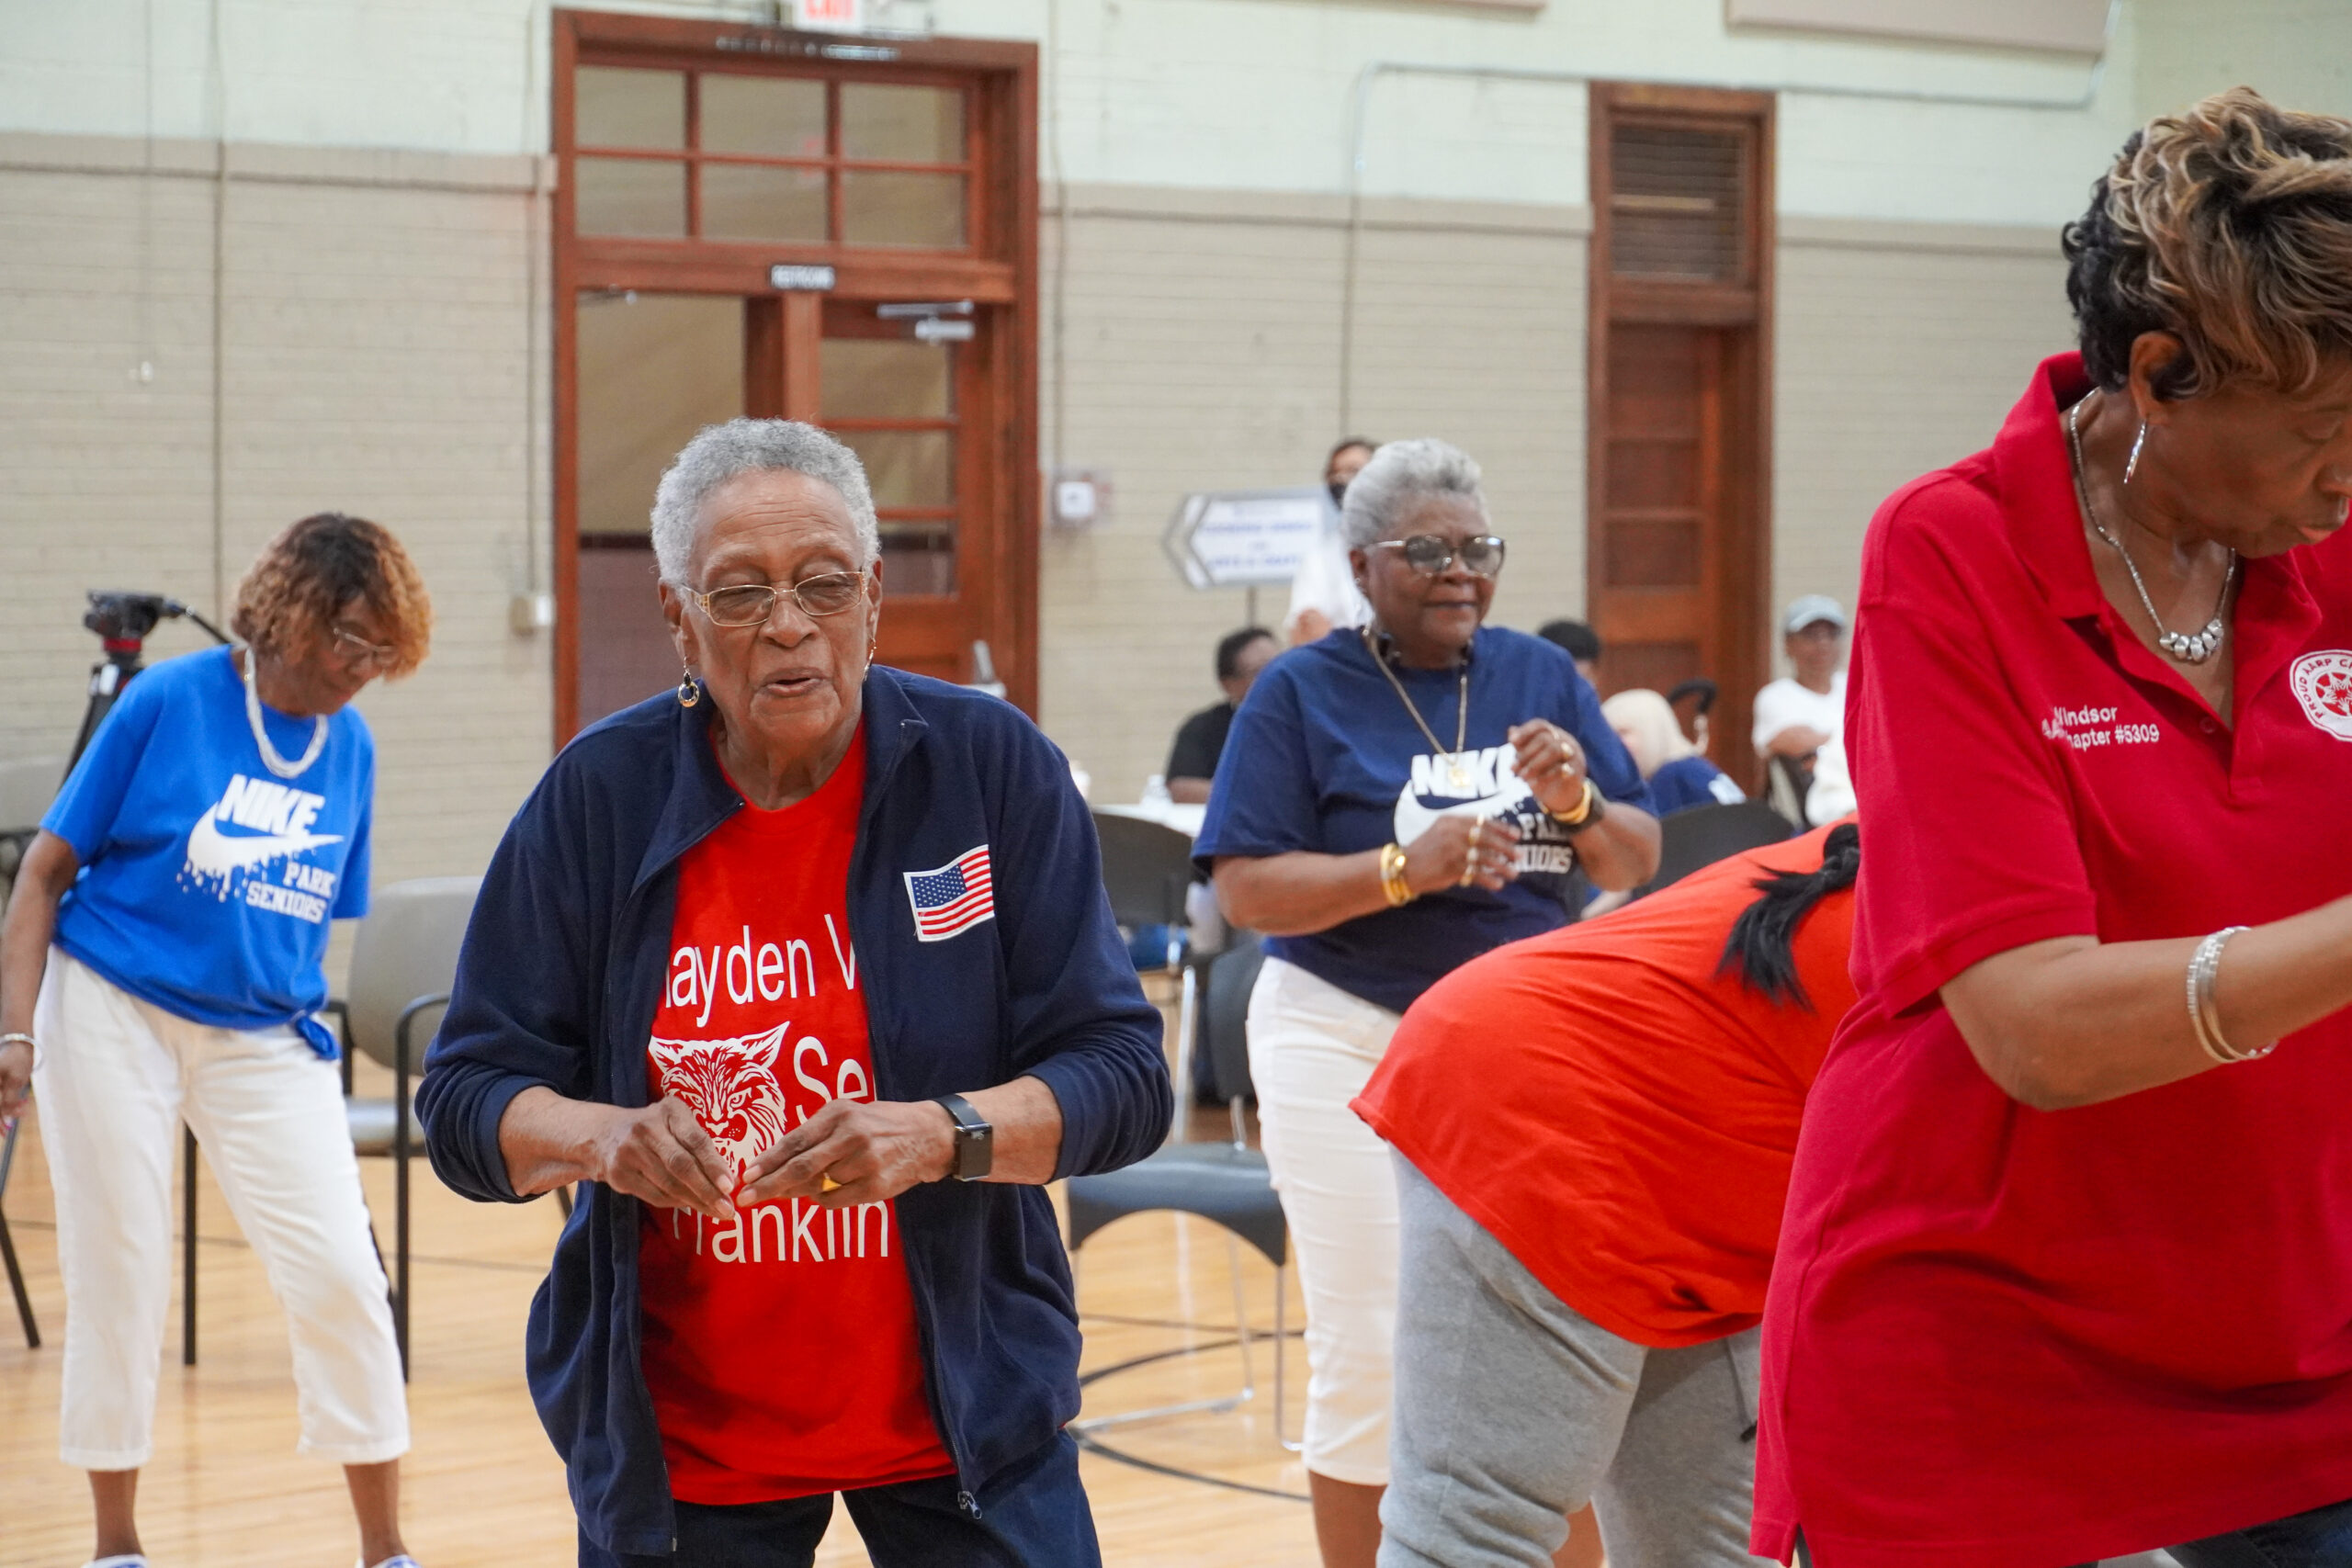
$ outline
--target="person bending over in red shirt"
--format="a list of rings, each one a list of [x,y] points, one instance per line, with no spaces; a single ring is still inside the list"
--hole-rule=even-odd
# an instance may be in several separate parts
[[[1612,1563],[1752,1564],[1747,1550],[1760,1318],[1804,1101],[1834,1032],[1855,999],[1846,970],[1860,839],[1851,820],[1717,863],[1609,918],[1512,943],[1461,966],[1414,1003],[1354,1110],[1395,1148],[1402,1231],[1390,1483],[1382,1507],[1381,1568],[1550,1564],[1566,1537],[1566,1516],[1596,1500]]]

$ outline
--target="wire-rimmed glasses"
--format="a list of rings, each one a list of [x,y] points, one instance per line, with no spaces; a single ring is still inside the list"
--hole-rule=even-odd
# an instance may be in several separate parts
[[[705,592],[684,588],[684,595],[696,604],[714,625],[725,627],[747,627],[764,624],[773,615],[778,596],[789,594],[802,613],[815,619],[841,614],[855,606],[863,599],[867,576],[860,572],[834,572],[815,575],[788,585],[761,584],[728,585]]]
[[[330,627],[330,641],[335,659],[351,671],[390,668],[399,651],[395,646],[372,642],[344,624],[335,624]]]

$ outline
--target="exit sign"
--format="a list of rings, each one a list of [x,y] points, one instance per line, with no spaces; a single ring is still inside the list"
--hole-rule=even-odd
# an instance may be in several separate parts
[[[865,0],[793,0],[792,13],[795,27],[802,30],[856,33],[865,29]]]

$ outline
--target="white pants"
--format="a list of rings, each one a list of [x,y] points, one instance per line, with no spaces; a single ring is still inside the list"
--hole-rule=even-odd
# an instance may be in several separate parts
[[[112,1471],[140,1468],[153,1457],[154,1404],[173,1283],[173,1175],[178,1122],[184,1116],[289,1318],[303,1450],[348,1465],[386,1462],[408,1449],[408,1417],[383,1269],[375,1252],[336,1071],[289,1029],[242,1032],[197,1024],[130,996],[62,952],[52,949],[36,1008],[34,1088],[54,1193],[60,1258],[67,1300],[62,1371],[62,1458],[79,1469]]]
[[[1400,1016],[1353,996],[1295,965],[1269,957],[1252,992],[1248,1014],[1249,1058],[1259,1100],[1263,1147],[1294,1242],[1307,1318],[1306,1340],[1310,1373],[1304,1441],[1306,1469],[1332,1480],[1364,1485],[1386,1484],[1397,1284],[1398,1207],[1389,1147],[1349,1108],[1384,1055]]]

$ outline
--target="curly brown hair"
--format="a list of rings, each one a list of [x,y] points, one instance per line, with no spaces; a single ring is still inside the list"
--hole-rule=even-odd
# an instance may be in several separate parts
[[[414,671],[428,653],[433,613],[422,576],[394,536],[377,524],[336,512],[306,516],[282,531],[257,557],[238,587],[231,628],[254,648],[278,657],[293,657],[325,644],[336,615],[356,598],[363,602],[389,630],[394,653],[382,675],[394,680]]]
[[[2243,85],[2206,98],[2177,116],[2156,118],[2127,141],[2111,170],[2096,183],[2088,210],[2064,231],[2068,283],[2086,368],[2098,385],[2116,390],[2128,379],[2132,342],[2142,333],[2163,331],[2179,337],[2186,350],[2155,378],[2154,390],[2165,399],[2189,398],[2237,381],[2291,394],[2308,389],[2328,367],[2352,361],[2352,119],[2279,108]]]

